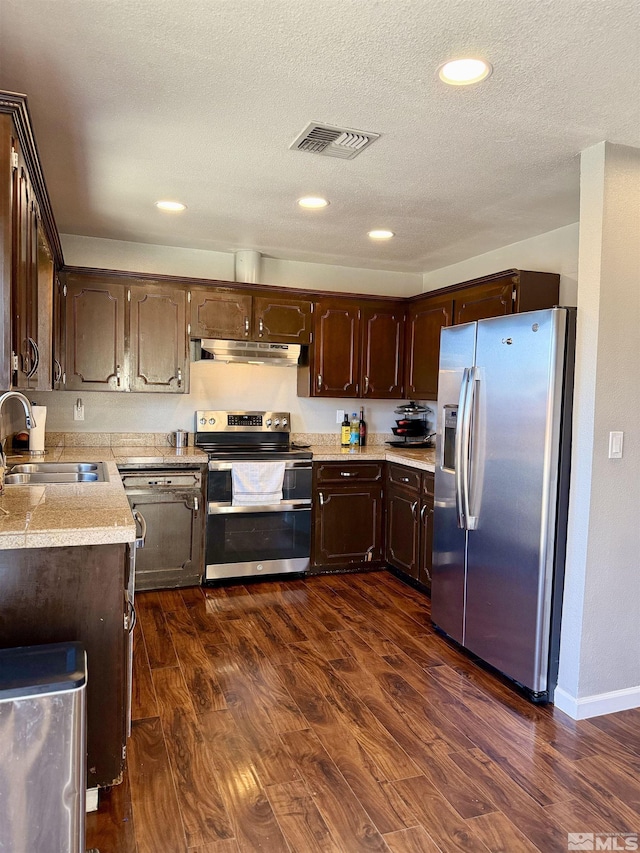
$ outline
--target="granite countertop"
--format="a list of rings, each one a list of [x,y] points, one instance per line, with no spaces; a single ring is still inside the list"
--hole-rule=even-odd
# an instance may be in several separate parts
[[[117,465],[205,465],[208,455],[197,448],[190,447],[178,449],[165,446],[117,446],[111,447],[83,446],[48,448],[44,457],[39,457],[37,461],[60,462],[100,461],[105,463],[108,481],[91,483],[31,485],[7,485],[0,499],[0,549],[32,548],[134,542],[136,530]],[[380,444],[350,449],[331,445],[311,445],[314,461],[370,460],[395,462],[428,471],[434,471],[434,449],[402,449]],[[8,465],[37,460],[26,454],[7,457]]]
[[[423,470],[434,472],[435,468],[435,448],[414,449],[394,448],[384,444],[355,448],[321,445],[312,445],[313,461],[389,461]]]
[[[0,497],[0,550],[8,549],[75,546],[134,542],[136,535],[136,528],[115,461],[109,460],[104,452],[91,454],[76,452],[74,460],[55,452],[46,454],[45,461],[104,461],[108,480],[103,482],[63,484],[6,485],[4,492]],[[8,464],[18,464],[19,458],[9,457]]]

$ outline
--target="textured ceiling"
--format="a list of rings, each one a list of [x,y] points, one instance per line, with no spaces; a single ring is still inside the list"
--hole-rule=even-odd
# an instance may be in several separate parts
[[[253,249],[274,257],[414,272],[430,270],[577,221],[579,208],[579,152],[603,140],[640,147],[640,3],[631,0],[191,0],[0,0],[0,88],[26,93],[58,228],[64,233],[222,251]],[[354,160],[344,161],[287,149],[310,120],[381,133],[381,138]],[[495,66],[487,83],[468,88],[446,87],[438,80],[436,70],[443,61],[463,55],[483,56]],[[332,204],[321,212],[301,212],[294,202],[303,194],[324,194]],[[159,198],[177,198],[189,206],[183,215],[162,214],[152,205]],[[398,235],[391,243],[373,244],[365,232],[384,226]]]

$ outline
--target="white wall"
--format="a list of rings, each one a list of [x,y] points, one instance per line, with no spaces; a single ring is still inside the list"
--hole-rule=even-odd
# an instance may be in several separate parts
[[[57,432],[163,432],[181,428],[194,431],[194,412],[199,409],[240,410],[282,410],[291,412],[292,432],[337,433],[336,409],[343,409],[350,414],[364,405],[369,432],[389,432],[388,439],[393,437],[390,430],[397,416],[393,412],[397,401],[368,401],[337,399],[310,399],[297,397],[296,368],[249,365],[226,365],[202,360],[192,364],[190,393],[186,395],[90,392],[50,392],[37,395],[37,402],[47,406],[47,430]],[[85,419],[82,423],[73,421],[73,407],[78,396],[82,397],[85,409]]]
[[[425,292],[441,287],[466,281],[484,275],[512,268],[545,272],[560,273],[560,304],[570,306],[577,305],[578,253],[579,223],[575,223],[461,262],[423,275],[423,288]]]
[[[584,152],[581,161],[581,198],[577,359],[569,537],[558,700],[571,715],[581,717],[640,705],[640,527],[637,520],[640,507],[640,284],[640,150],[603,143]],[[609,430],[622,430],[626,434],[623,459],[608,459]]]
[[[65,262],[69,265],[214,279],[234,281],[234,252],[226,253],[119,241],[63,234],[61,238]],[[422,288],[422,275],[415,274],[363,269],[333,265],[315,264],[262,257],[260,283],[281,286],[403,297],[419,293]]]

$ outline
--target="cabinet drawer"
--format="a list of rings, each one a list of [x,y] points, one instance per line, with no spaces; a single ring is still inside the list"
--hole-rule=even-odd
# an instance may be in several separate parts
[[[382,480],[382,462],[352,462],[338,463],[334,462],[326,463],[321,462],[314,465],[316,473],[316,480],[317,484],[330,483],[343,483],[347,485],[356,482],[377,482]]]
[[[421,471],[397,464],[389,464],[388,469],[388,483],[417,491],[420,491],[421,481]]]
[[[433,497],[434,493],[434,473],[430,472],[423,472],[422,479],[422,495],[428,495]]]

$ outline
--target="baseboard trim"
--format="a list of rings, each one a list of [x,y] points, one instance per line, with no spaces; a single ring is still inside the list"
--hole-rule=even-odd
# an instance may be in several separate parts
[[[555,689],[553,702],[556,707],[574,719],[580,720],[640,707],[640,686],[579,698],[574,697],[559,687]]]

